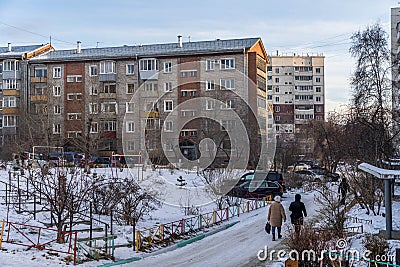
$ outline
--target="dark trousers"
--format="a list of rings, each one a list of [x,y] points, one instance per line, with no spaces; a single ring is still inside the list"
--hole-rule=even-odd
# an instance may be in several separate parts
[[[278,227],[272,226],[271,228],[271,232],[274,238],[275,238],[275,229],[277,228],[278,236],[281,236],[281,227]]]

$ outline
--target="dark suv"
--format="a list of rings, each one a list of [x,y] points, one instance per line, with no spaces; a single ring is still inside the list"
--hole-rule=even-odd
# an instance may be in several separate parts
[[[253,172],[250,172],[243,175],[239,180],[237,184],[239,185],[247,181],[250,181],[254,179],[256,180],[263,181],[263,180],[270,181],[275,181],[279,183],[282,187],[285,193],[286,191],[285,182],[282,173],[274,171],[257,171]]]

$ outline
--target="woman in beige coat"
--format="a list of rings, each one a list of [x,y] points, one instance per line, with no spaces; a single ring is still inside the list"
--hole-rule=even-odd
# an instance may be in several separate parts
[[[275,196],[274,201],[271,205],[268,212],[268,217],[267,219],[271,226],[272,240],[275,241],[275,228],[279,229],[278,230],[278,238],[282,238],[281,233],[282,219],[285,223],[286,222],[286,218],[285,211],[283,206],[280,202],[281,200],[280,196]]]

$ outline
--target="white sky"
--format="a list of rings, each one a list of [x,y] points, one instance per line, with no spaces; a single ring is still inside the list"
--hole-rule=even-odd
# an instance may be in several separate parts
[[[261,37],[268,53],[273,54],[278,50],[282,53],[310,54],[322,53],[326,56],[325,63],[326,109],[331,111],[348,102],[350,90],[348,81],[355,61],[348,55],[351,34],[379,21],[389,35],[390,31],[390,8],[398,5],[398,1],[380,0],[355,0],[317,1],[305,0],[301,1],[291,0],[283,1],[261,0],[248,1],[230,0],[212,0],[190,1],[171,0],[167,1],[156,0],[150,1],[115,0],[111,1],[95,0],[64,0],[56,1],[42,0],[38,2],[29,0],[0,0],[0,46],[6,46],[8,42],[18,45],[48,43],[50,35],[56,49],[74,49],[77,40],[82,41],[82,47],[96,47],[175,42],[179,33],[184,37],[184,41],[188,41],[190,36],[191,41],[251,37]]]

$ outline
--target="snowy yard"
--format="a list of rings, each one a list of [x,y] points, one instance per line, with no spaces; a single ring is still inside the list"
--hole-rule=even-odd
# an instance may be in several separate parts
[[[115,249],[116,260],[137,257],[143,258],[138,261],[120,266],[242,266],[248,264],[266,265],[257,259],[257,253],[267,247],[271,249],[284,247],[282,240],[272,242],[271,237],[264,232],[268,206],[236,217],[226,223],[239,222],[230,228],[208,236],[203,239],[183,247],[162,254],[154,255],[154,253],[134,252],[132,247],[126,247]],[[69,255],[60,253],[52,253],[34,248],[28,250],[24,247],[2,242],[3,249],[0,253],[0,266],[18,267],[23,266],[63,266],[67,265],[65,258]],[[190,198],[177,195],[171,202],[181,204],[162,204],[161,207],[139,221],[136,229],[143,229],[181,219],[192,215],[185,215],[183,207],[194,205]],[[148,170],[143,173],[143,180],[147,179],[160,185],[168,185],[176,187],[177,177],[183,176],[188,186],[196,189],[201,188],[204,182],[195,172],[180,172],[176,171],[172,173],[168,170]],[[32,225],[46,227],[43,223],[49,221],[49,212],[39,212],[35,221],[32,215],[19,214],[12,208],[7,209],[7,205],[0,204],[0,219]],[[315,202],[315,191],[305,193],[300,190],[294,190],[284,194],[282,201],[288,218],[289,214],[288,207],[297,192],[302,194],[302,200],[306,205],[309,215],[306,220],[312,220],[317,213],[318,208]],[[348,213],[347,216],[368,220],[372,220],[372,224],[362,225],[365,233],[376,233],[385,228],[385,218],[381,215],[374,216],[368,215],[356,204]],[[122,244],[132,241],[132,227],[117,225],[114,221],[113,232],[116,236],[115,244]],[[396,201],[393,205],[393,230],[400,230],[400,203]],[[105,175],[122,177],[128,175],[127,170],[120,171],[107,169],[95,169],[97,175]],[[204,204],[198,210],[199,214],[217,209],[215,204],[204,196]],[[353,249],[361,249],[362,234],[351,237],[348,244]],[[108,260],[102,260],[82,263],[78,265],[85,267],[98,266],[112,262]],[[5,190],[5,184],[1,182],[8,182],[9,174],[5,171],[0,171],[0,190]],[[105,216],[94,215],[99,220],[110,222],[110,219]],[[67,245],[52,244],[53,248],[65,249]],[[392,247],[400,247],[400,241],[391,241]],[[288,220],[283,227],[283,234],[285,238],[288,223]],[[0,203],[4,202],[4,192],[0,191]],[[43,233],[42,239],[51,238],[49,233]],[[360,224],[348,222],[346,226],[355,226]],[[396,187],[396,192],[400,191],[399,187]],[[208,228],[205,232],[212,230]]]

